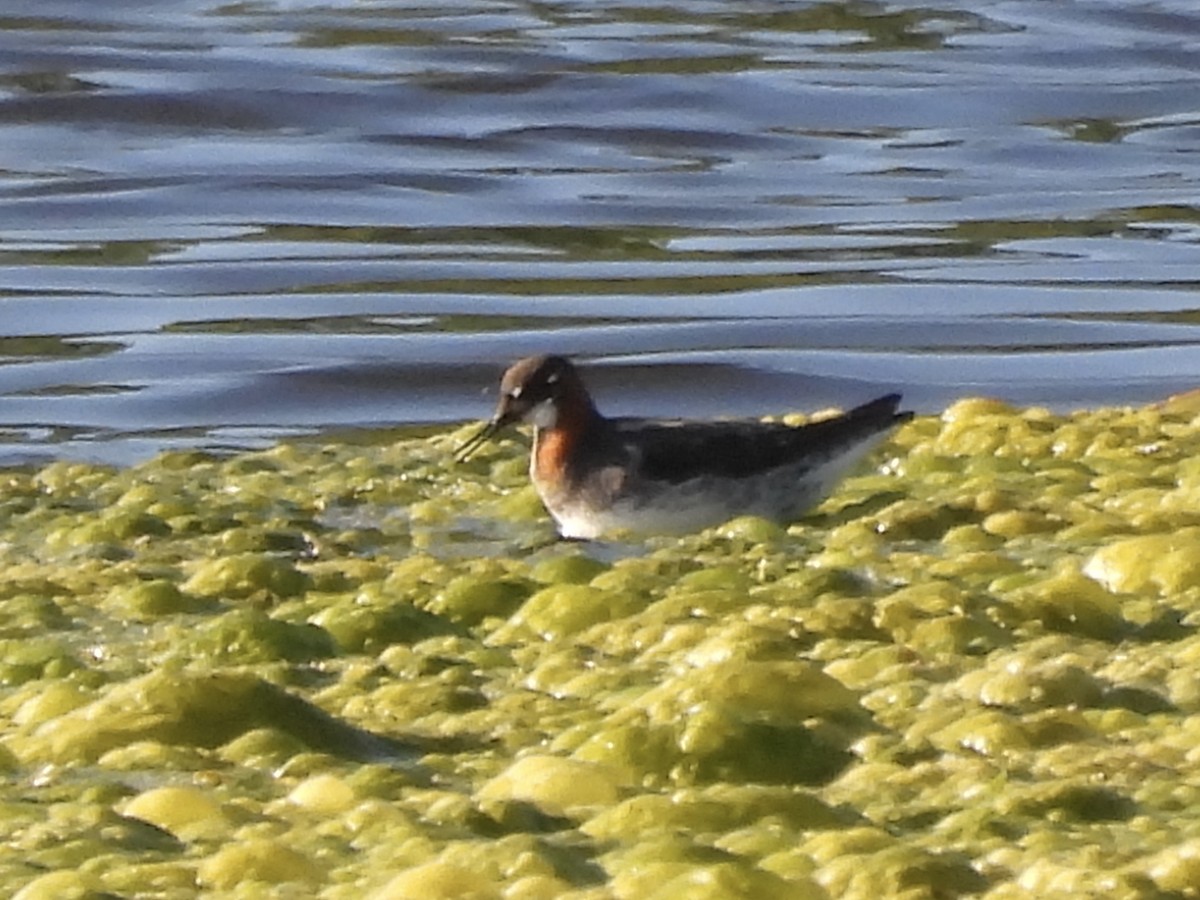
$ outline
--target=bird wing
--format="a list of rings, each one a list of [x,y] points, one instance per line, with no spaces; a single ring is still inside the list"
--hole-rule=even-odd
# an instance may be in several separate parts
[[[703,476],[744,478],[784,465],[806,461],[816,466],[893,426],[912,417],[910,412],[897,413],[900,396],[892,393],[835,417],[799,426],[748,420],[690,422],[613,419],[617,437],[626,443],[637,462],[638,475],[648,479],[679,483]]]

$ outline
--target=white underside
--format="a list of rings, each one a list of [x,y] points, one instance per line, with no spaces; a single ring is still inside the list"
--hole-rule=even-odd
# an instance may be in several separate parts
[[[543,494],[543,500],[557,523],[560,533],[566,538],[591,539],[618,534],[682,534],[701,530],[743,515],[756,515],[783,523],[794,520],[824,497],[851,468],[879,442],[882,435],[854,448],[849,452],[816,467],[783,466],[762,475],[739,479],[701,478],[675,485],[665,485],[651,494],[622,497],[605,509],[590,508],[583,504],[555,502]]]

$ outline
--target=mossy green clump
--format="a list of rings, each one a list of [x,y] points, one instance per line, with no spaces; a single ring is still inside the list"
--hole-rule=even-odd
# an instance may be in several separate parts
[[[176,613],[199,612],[209,606],[205,601],[181,591],[174,582],[164,579],[155,579],[116,587],[105,599],[106,605],[121,617],[136,621],[147,621]]]
[[[284,842],[267,838],[261,838],[228,844],[200,863],[196,873],[197,882],[201,887],[211,890],[229,890],[249,881],[273,886],[284,884],[314,887],[324,882],[327,873],[316,861]]]
[[[493,638],[498,641],[509,641],[532,637],[555,639],[580,632],[594,625],[622,617],[638,608],[636,598],[623,593],[602,590],[592,586],[567,583],[546,587],[530,596],[513,615],[503,628],[493,633]]]
[[[532,804],[549,815],[559,816],[611,806],[622,796],[622,773],[603,765],[554,756],[525,756],[481,787],[476,796],[482,807],[514,801]]]
[[[176,647],[187,656],[220,662],[235,661],[245,663],[278,660],[296,662],[326,658],[336,653],[334,636],[316,624],[285,622],[257,609],[243,608],[228,611],[207,619],[181,635]]]
[[[193,787],[165,786],[150,789],[139,794],[127,802],[122,809],[123,814],[149,823],[170,833],[184,841],[215,837],[228,833],[231,827],[230,819],[212,792]]]
[[[1084,568],[1086,574],[1112,591],[1136,593],[1150,590],[1169,595],[1200,588],[1200,527],[1188,527],[1170,533],[1138,536],[1112,542],[1102,547],[1091,556]]]
[[[376,653],[391,645],[399,643],[415,643],[425,638],[455,630],[454,618],[422,609],[399,597],[392,597],[378,584],[364,586],[362,590],[351,596],[342,595],[328,598],[329,602],[309,619],[310,626],[330,635],[340,650],[352,653]]]
[[[199,565],[182,587],[183,591],[205,597],[239,599],[258,594],[284,598],[300,594],[309,586],[308,576],[287,559],[259,553],[241,553],[207,561]]]
[[[12,685],[43,678],[56,679],[71,673],[82,665],[66,641],[50,637],[29,638],[0,640],[0,685]]]
[[[532,589],[526,582],[502,577],[498,578],[479,575],[465,575],[453,579],[427,602],[425,607],[428,611],[466,625],[476,625],[489,617],[505,618],[514,612],[529,595]]]
[[[247,673],[234,670],[197,674],[169,669],[152,672],[128,682],[116,684],[89,703],[66,710],[62,715],[36,723],[12,735],[8,745],[23,764],[89,762],[116,748],[143,741],[210,748],[254,729],[269,726],[285,731],[304,744],[360,757],[367,752],[386,752],[388,744],[330,716],[302,698]]]
[[[298,442],[223,458],[181,451],[124,470],[69,462],[0,473],[0,772],[0,892],[5,896],[315,896],[327,900],[474,897],[508,900],[699,897],[848,898],[1106,896],[1139,899],[1190,894],[1200,870],[1200,631],[1200,423],[1191,404],[1058,415],[974,398],[905,425],[808,517],[787,527],[748,517],[694,535],[604,546],[557,543],[530,486],[518,442],[496,442],[460,468],[449,457],[468,433],[345,444]]]

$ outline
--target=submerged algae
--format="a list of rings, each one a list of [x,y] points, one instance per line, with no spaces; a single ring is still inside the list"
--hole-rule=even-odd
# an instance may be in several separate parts
[[[0,764],[9,776],[0,792],[0,892],[28,899],[105,893],[145,897],[500,898],[1082,896],[1145,898],[1194,892],[1200,812],[1200,421],[1187,404],[1060,415],[972,399],[903,427],[864,470],[793,528],[746,518],[688,538],[589,548],[555,543],[511,441],[486,449],[464,469],[448,464],[456,436],[339,446],[297,443],[227,458],[176,452],[125,470],[67,462],[1,473],[0,502],[7,514],[0,550]]]

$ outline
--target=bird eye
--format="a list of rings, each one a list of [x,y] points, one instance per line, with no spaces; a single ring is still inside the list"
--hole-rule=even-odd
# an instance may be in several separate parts
[[[517,386],[513,388],[508,392],[508,398],[515,400],[519,399],[521,395],[523,390],[521,386]]]
[[[560,374],[557,372],[551,372],[546,378],[546,383],[550,385],[556,384],[560,379]]]

